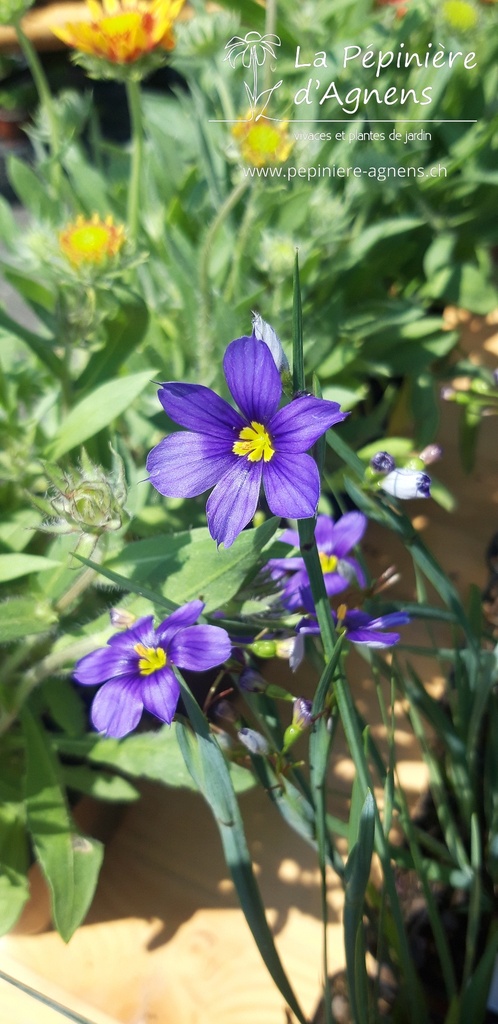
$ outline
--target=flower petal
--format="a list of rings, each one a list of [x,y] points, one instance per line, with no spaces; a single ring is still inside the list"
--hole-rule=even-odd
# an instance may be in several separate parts
[[[81,685],[97,685],[105,682],[113,677],[127,675],[134,667],[126,653],[121,650],[113,650],[108,647],[93,651],[77,662],[73,675],[75,680]]]
[[[186,432],[179,432],[166,437],[149,453],[146,464],[150,481],[159,493],[169,497],[192,497],[200,494],[215,484],[238,458],[231,453],[231,448],[219,451],[220,443],[205,435]]]
[[[367,517],[363,514],[357,511],[353,511],[344,514],[334,525],[332,534],[333,552],[337,557],[342,558],[361,540],[365,531],[367,524]]]
[[[373,648],[383,648],[392,646],[400,641],[400,635],[396,633],[383,632],[369,628],[359,628],[351,631],[347,630],[346,636],[349,641],[359,644],[364,644]]]
[[[144,707],[163,722],[170,724],[175,714],[180,694],[180,685],[174,673],[169,667],[165,666],[142,679],[141,691]]]
[[[235,455],[237,464],[224,475],[213,490],[207,502],[206,509],[207,522],[211,535],[219,544],[223,543],[226,548],[230,546],[239,534],[254,516],[258,502],[262,473],[262,461],[250,463],[244,458]]]
[[[171,615],[160,623],[156,631],[156,641],[158,645],[167,646],[175,634],[186,627],[194,625],[204,609],[205,605],[201,600],[193,600],[180,607],[171,613]]]
[[[151,615],[139,619],[129,628],[123,631],[118,632],[109,638],[108,644],[116,650],[121,649],[122,655],[131,653],[137,643],[141,643],[147,647],[154,646],[155,633],[153,625],[153,616]]]
[[[254,421],[265,425],[277,410],[282,391],[281,380],[270,350],[267,345],[250,337],[243,337],[232,342],[226,350],[223,362],[224,372],[230,391],[242,412],[249,422]]]
[[[324,574],[324,580],[326,592],[328,596],[332,596],[345,590],[349,585],[349,580],[337,572],[332,572]]]
[[[268,429],[278,452],[289,454],[305,452],[333,425],[344,420],[350,414],[341,412],[339,404],[310,396],[303,396],[295,399],[286,406],[279,410],[268,425]]]
[[[269,507],[275,515],[293,519],[309,518],[314,516],[319,497],[320,485],[318,469],[311,456],[304,454],[289,456],[276,453],[270,461],[263,465],[263,483]]]
[[[220,627],[207,625],[198,625],[179,630],[171,641],[168,653],[173,663],[181,668],[201,672],[221,664],[229,658],[231,653],[231,643],[227,632]]]
[[[209,388],[201,385],[170,382],[162,384],[158,394],[158,398],[169,417],[175,422],[192,431],[214,437],[226,439],[231,448],[233,441],[233,430],[239,432],[245,424],[240,415],[231,405]]]
[[[321,514],[317,516],[315,531],[315,537],[317,545],[319,551],[327,554],[331,554],[335,552],[332,542],[334,527],[334,520],[329,516]]]
[[[96,695],[92,704],[91,718],[96,730],[114,738],[120,738],[135,729],[141,718],[143,707],[140,682],[137,676],[130,674],[129,676],[107,682]]]

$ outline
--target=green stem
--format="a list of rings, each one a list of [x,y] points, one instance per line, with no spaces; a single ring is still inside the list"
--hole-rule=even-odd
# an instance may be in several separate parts
[[[51,92],[43,67],[36,50],[23,29],[19,19],[14,25],[19,45],[29,67],[37,90],[40,103],[46,114],[50,129],[51,167],[51,179],[53,188],[56,193],[60,193],[61,179],[60,150],[60,139],[59,126]]]
[[[205,383],[212,379],[214,354],[212,339],[210,282],[209,276],[211,251],[217,232],[249,186],[248,180],[242,180],[228,195],[209,227],[200,254],[199,270],[200,286],[199,342],[197,372],[200,379]]]
[[[144,135],[140,87],[139,82],[131,78],[126,81],[126,88],[131,126],[132,150],[127,212],[128,234],[131,242],[136,244],[139,228],[140,197],[144,148]]]
[[[392,866],[388,840],[384,832],[378,806],[374,799],[375,827],[375,846],[383,869],[384,881],[398,940],[401,971],[406,988],[410,993],[410,1011],[413,1024],[423,1024],[426,1018],[419,982],[414,967],[405,929]],[[326,666],[333,660],[336,646],[335,628],[327,595],[314,532],[314,519],[305,519],[298,522],[301,552],[308,574],[324,651]],[[364,748],[356,709],[343,668],[339,664],[334,683],[334,692],[349,751],[354,764],[358,780],[364,793],[374,793],[374,786]],[[301,390],[304,385],[304,372],[302,318],[298,259],[296,255],[294,283],[293,348],[293,381],[295,390]]]

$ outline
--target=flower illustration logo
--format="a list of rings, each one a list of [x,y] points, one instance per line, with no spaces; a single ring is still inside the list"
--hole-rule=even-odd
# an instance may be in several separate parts
[[[268,55],[273,59],[277,58],[276,47],[281,46],[281,40],[277,35],[270,33],[263,35],[256,31],[249,31],[245,37],[233,36],[225,46],[227,53],[224,59],[229,61],[231,66],[235,69],[238,59],[246,69],[252,69],[252,81],[250,85],[246,82],[244,83],[250,104],[250,115],[257,121],[264,113],[272,95],[282,84],[282,79],[273,86],[260,92],[258,86],[258,69],[264,65]]]

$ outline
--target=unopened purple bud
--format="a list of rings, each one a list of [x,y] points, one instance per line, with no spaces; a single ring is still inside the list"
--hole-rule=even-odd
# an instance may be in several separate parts
[[[373,456],[373,457],[370,461],[370,465],[376,472],[389,473],[393,471],[395,467],[395,460],[387,451],[380,451]]]
[[[310,728],[313,722],[312,711],[312,702],[306,698],[300,697],[294,701],[293,708],[293,717],[292,719],[293,725],[297,726],[302,729]]]
[[[266,755],[269,751],[269,746],[266,738],[256,731],[247,727],[243,727],[237,734],[240,741],[249,751],[251,753],[257,755]]]
[[[247,666],[241,673],[239,679],[239,686],[243,691],[250,692],[262,692],[267,688],[267,683],[260,673],[256,670]]]
[[[429,498],[431,481],[430,477],[426,474],[422,472],[405,468],[395,470],[383,479],[380,486],[383,490],[397,498],[404,500],[415,498]]]
[[[419,455],[420,460],[426,465],[430,465],[442,458],[442,448],[436,444],[430,444],[425,447]]]
[[[222,698],[216,702],[212,710],[215,717],[220,720],[225,720],[232,723],[236,722],[238,717],[232,704],[227,700]]]

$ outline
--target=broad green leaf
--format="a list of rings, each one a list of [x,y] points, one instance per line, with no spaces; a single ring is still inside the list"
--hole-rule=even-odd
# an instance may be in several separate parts
[[[49,197],[46,185],[31,168],[28,164],[13,155],[7,158],[7,173],[10,184],[24,206],[40,221],[47,220],[56,223],[58,212],[53,201]]]
[[[103,856],[102,844],[78,833],[67,808],[59,776],[58,763],[46,735],[32,716],[24,709],[22,719],[26,742],[26,765],[25,794],[27,817],[35,852],[50,889],[54,924],[64,940],[68,941],[87,913],[94,893]]]
[[[100,383],[115,375],[122,364],[140,343],[146,331],[149,317],[147,307],[140,297],[115,286],[114,297],[119,299],[120,304],[116,317],[105,322],[104,326],[106,341],[102,349],[92,355],[78,382],[78,388],[82,390]]]
[[[118,775],[107,772],[99,772],[85,765],[64,765],[61,772],[63,781],[66,787],[104,801],[119,802],[128,802],[138,800],[140,793],[130,782]]]
[[[1,604],[0,629],[0,643],[6,643],[26,636],[44,632],[57,622],[57,617],[47,602],[30,597],[14,597],[6,600]]]
[[[165,725],[156,732],[144,732],[128,736],[121,740],[88,736],[82,739],[69,740],[65,737],[57,738],[57,748],[61,753],[84,758],[89,762],[98,765],[107,765],[133,778],[142,778],[178,788],[196,788],[186,767],[177,743],[176,734],[176,722],[169,726]]]
[[[29,896],[29,889],[28,880],[26,875],[29,862],[26,836],[22,806],[11,804],[3,804],[0,808],[0,935],[7,933],[15,924]]]
[[[151,369],[139,373],[111,380],[97,388],[94,392],[83,399],[69,412],[52,441],[47,452],[47,458],[55,460],[73,448],[78,446],[107,426],[127,409],[151,380],[155,371]]]
[[[33,573],[55,568],[59,563],[51,559],[40,556],[21,553],[9,553],[0,555],[0,582],[4,582],[15,579]]]
[[[178,534],[164,536],[132,543],[117,557],[106,563],[105,569],[116,570],[139,581],[164,582],[162,589],[163,596],[177,604],[182,604],[199,597],[205,602],[207,613],[224,605],[237,593],[244,580],[257,563],[258,556],[277,530],[279,520],[273,517],[255,529],[243,531],[229,549],[217,548],[206,527]]]
[[[32,538],[34,532],[40,521],[41,517],[37,510],[29,508],[24,508],[13,514],[11,519],[7,519],[0,523],[0,542],[12,551],[22,551],[28,544]]]

